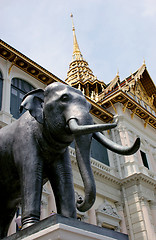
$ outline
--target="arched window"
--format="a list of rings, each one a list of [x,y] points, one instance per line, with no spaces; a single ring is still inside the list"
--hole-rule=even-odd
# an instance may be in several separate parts
[[[2,101],[2,94],[3,84],[2,73],[0,71],[0,109],[1,111]]]
[[[107,166],[111,165],[109,163],[109,160],[107,150],[105,147],[96,140],[93,138],[92,137],[91,150],[91,157],[92,157],[97,160],[107,165]]]
[[[10,111],[14,118],[18,119],[21,115],[19,111],[20,105],[24,95],[30,91],[34,89],[34,87],[32,85],[25,81],[18,78],[13,78],[11,84],[11,98],[10,107]]]

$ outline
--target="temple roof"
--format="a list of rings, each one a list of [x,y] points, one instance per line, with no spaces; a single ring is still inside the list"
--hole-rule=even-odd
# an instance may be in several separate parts
[[[149,123],[152,127],[156,128],[156,87],[149,74],[147,70],[145,62],[144,62],[140,68],[122,81],[121,82],[119,76],[116,76],[98,97],[98,101],[97,103],[106,109],[109,109],[109,107],[113,107],[114,110],[117,115],[117,109],[116,111],[115,105],[118,101],[119,102],[123,104],[123,111],[124,113],[127,109],[131,110],[131,117],[133,118],[135,114],[145,121],[144,126],[146,127]]]
[[[117,73],[113,80],[107,85],[102,81],[98,80],[89,67],[87,62],[84,59],[82,55],[76,38],[75,29],[73,21],[73,15],[71,15],[72,19],[73,41],[73,54],[72,61],[69,65],[69,69],[67,73],[67,78],[65,81],[72,86],[81,90],[88,100],[92,102],[92,106],[91,113],[102,120],[106,121],[110,121],[111,117],[107,115],[103,115],[104,111],[112,107],[114,111],[114,114],[118,114],[115,105],[118,101],[123,104],[123,113],[127,109],[131,110],[131,116],[132,118],[136,115],[143,119],[145,128],[149,123],[152,127],[156,128],[156,89],[155,85],[150,76],[147,70],[145,61],[139,69],[132,74],[121,81],[120,78],[119,73]]]
[[[142,86],[142,87],[146,92],[146,94],[150,97],[154,96],[153,97],[154,99],[153,103],[156,108],[156,87],[147,70],[146,64],[144,62],[141,67],[136,71],[127,77],[122,81],[121,82],[118,73],[115,78],[110,82],[106,88],[99,96],[99,102],[102,102],[102,99],[106,98],[111,95],[116,91],[121,89],[128,92],[128,88],[132,86],[130,85],[135,85],[138,81]]]
[[[69,69],[67,73],[67,77],[65,81],[72,86],[79,89],[88,97],[96,101],[97,99],[98,94],[102,92],[102,88],[103,90],[106,86],[106,84],[102,81],[98,80],[96,76],[94,75],[92,70],[90,69],[87,61],[85,61],[79,47],[76,36],[74,23],[73,22],[73,15],[71,14],[72,21],[73,41],[73,50],[72,61],[69,65]]]
[[[144,120],[144,124],[145,128],[148,124],[155,128],[156,128],[156,87],[147,70],[145,62],[137,71],[131,74],[122,81],[121,81],[118,73],[113,80],[106,86],[104,82],[97,79],[94,75],[92,71],[89,67],[87,62],[83,58],[78,45],[75,33],[75,29],[73,25],[74,30],[73,33],[73,55],[77,58],[70,63],[69,70],[67,76],[66,82],[75,87],[79,88],[84,94],[88,100],[92,105],[91,113],[100,119],[106,122],[112,121],[113,117],[113,114],[108,112],[109,107],[113,107],[115,114],[117,114],[115,106],[115,103],[119,102],[123,104],[123,113],[127,109],[131,110],[131,115],[132,119],[135,114]],[[63,81],[50,72],[45,69],[12,47],[0,39],[0,56],[6,60],[10,61],[11,65],[9,69],[9,73],[14,65],[43,83],[47,85],[53,82],[58,81],[63,83]]]

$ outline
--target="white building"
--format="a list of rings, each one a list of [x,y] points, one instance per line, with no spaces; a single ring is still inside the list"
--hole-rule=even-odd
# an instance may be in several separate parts
[[[156,88],[147,70],[145,63],[133,74],[121,81],[118,73],[108,86],[103,82],[97,79],[82,56],[76,39],[75,30],[73,26],[74,42],[74,46],[72,62],[70,63],[66,81],[69,84],[81,90],[92,105],[91,113],[96,123],[111,122],[114,115],[118,114],[119,118],[119,122],[118,127],[109,131],[105,132],[106,136],[115,142],[129,147],[139,135],[141,139],[141,147],[139,151],[131,156],[121,156],[111,152],[103,147],[94,140],[92,146],[91,161],[97,189],[97,195],[95,203],[91,209],[85,213],[78,212],[78,218],[86,222],[100,226],[105,227],[128,234],[131,240],[152,240],[156,239],[156,140]],[[0,41],[0,127],[10,124],[19,117],[18,109],[23,95],[34,88],[44,88],[50,83],[57,81],[64,82],[1,40]],[[56,211],[54,196],[48,182],[43,188],[42,201],[42,209],[41,220]],[[74,148],[70,146],[70,153],[73,170],[75,190],[76,197],[83,196],[83,184],[77,167]],[[16,231],[15,217],[10,227],[9,234]]]

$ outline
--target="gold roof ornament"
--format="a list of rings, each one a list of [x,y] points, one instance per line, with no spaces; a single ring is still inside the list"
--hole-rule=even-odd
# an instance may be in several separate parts
[[[142,66],[135,72],[130,74],[127,78],[120,82],[120,79],[118,79],[118,73],[116,76],[110,83],[106,89],[98,96],[98,104],[102,106],[103,108],[108,109],[112,106],[119,102],[123,104],[123,112],[127,111],[126,110],[126,109],[131,110],[131,118],[133,119],[135,115],[136,115],[141,118],[144,122],[144,126],[146,129],[147,125],[150,125],[156,129],[156,87],[149,74],[147,70],[145,62],[143,62]]]
[[[73,62],[75,60],[83,60],[83,57],[79,48],[79,47],[76,36],[75,31],[75,29],[73,19],[73,14],[70,15],[72,20],[72,24],[73,38],[73,54],[72,58]]]
[[[145,57],[143,60],[143,65],[145,65],[146,67]]]
[[[75,28],[73,20],[73,14],[71,14],[72,23],[73,39],[73,50],[72,61],[69,65],[69,69],[67,73],[66,83],[67,83],[72,86],[79,89],[80,90],[87,96],[97,101],[98,97],[98,95],[106,85],[105,84],[103,81],[98,80],[96,76],[94,76],[94,75],[91,69],[90,69],[87,61],[85,61],[81,53],[77,40],[75,32]],[[92,92],[93,90],[94,94],[92,94]]]
[[[116,76],[115,77],[110,83],[104,91],[104,94],[107,94],[108,92],[113,90],[113,89],[116,85],[117,83],[119,87],[120,83],[120,80],[119,71],[118,69]]]
[[[117,74],[115,75],[119,77],[119,69],[117,69]]]
[[[11,72],[12,67],[14,66],[21,69],[22,70],[28,74],[35,78],[39,81],[47,85],[53,82],[62,82],[63,84],[63,81],[47,70],[20,52],[11,46],[9,45],[1,39],[0,40],[0,56],[11,63],[10,67],[8,71],[8,74],[12,73]]]

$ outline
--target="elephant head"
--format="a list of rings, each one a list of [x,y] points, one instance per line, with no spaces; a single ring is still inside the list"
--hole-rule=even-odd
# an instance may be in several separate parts
[[[92,136],[96,138],[99,141],[105,146],[115,152],[122,154],[132,154],[138,150],[140,143],[138,138],[131,148],[120,146],[114,143],[107,139],[101,134],[96,132],[102,131],[113,128],[117,126],[117,120],[110,124],[94,124],[91,116],[89,113],[91,106],[80,91],[67,85],[60,83],[54,83],[47,86],[44,90],[40,89],[34,90],[28,93],[24,98],[22,102],[20,110],[22,111],[23,108],[27,109],[34,118],[43,126],[43,130],[51,137],[57,141],[57,142],[65,144],[67,147],[75,139],[76,152],[76,156],[81,176],[84,184],[85,196],[83,201],[77,201],[77,208],[81,211],[87,211],[93,204],[95,200],[96,190],[94,179],[91,167],[90,158],[90,148]]]

